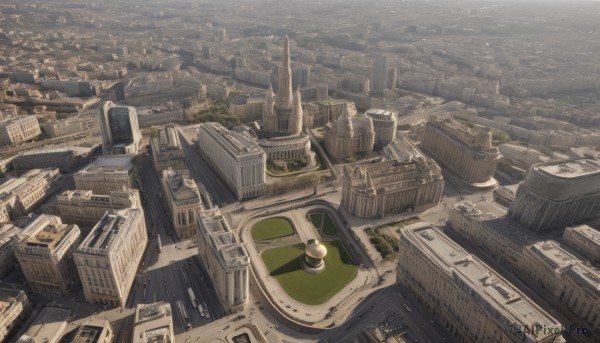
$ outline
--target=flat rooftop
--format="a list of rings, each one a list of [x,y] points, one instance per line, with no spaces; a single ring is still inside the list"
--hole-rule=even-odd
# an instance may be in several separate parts
[[[109,329],[110,325],[108,321],[104,320],[96,319],[92,319],[80,327],[75,335],[69,343],[104,343],[104,341],[100,342],[100,339],[104,338],[103,333]]]
[[[600,247],[600,232],[594,229],[587,225],[578,225],[580,226],[566,228],[565,234],[568,231],[579,236],[590,243],[594,246]]]
[[[556,163],[551,163],[539,165],[538,169],[548,174],[562,178],[575,178],[584,176],[588,176],[600,173],[600,165],[597,161],[585,159],[580,160],[563,161]]]
[[[55,342],[62,334],[67,324],[67,320],[71,313],[71,310],[53,307],[45,307],[36,318],[33,324],[29,327],[25,333],[16,343],[25,342],[30,343],[30,338],[33,339],[33,343]]]
[[[106,213],[101,219],[93,228],[77,250],[78,253],[87,253],[105,255],[110,249],[111,244],[116,238],[118,236],[131,228],[136,217],[140,215],[140,210],[135,208],[130,208]]]
[[[482,310],[490,312],[491,318],[497,318],[498,324],[515,322],[523,324],[537,323],[545,327],[560,327],[560,323],[552,317],[514,286],[476,257],[467,253],[463,248],[437,229],[421,223],[419,224],[411,225],[401,229],[402,240],[408,240],[417,249],[422,251],[431,261],[453,278],[458,286],[462,288],[466,295],[472,297],[476,294]],[[504,319],[499,318],[500,314]]]

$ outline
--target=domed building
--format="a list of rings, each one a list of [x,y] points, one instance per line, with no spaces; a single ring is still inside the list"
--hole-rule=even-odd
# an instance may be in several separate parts
[[[336,159],[341,159],[349,157],[357,153],[367,153],[373,150],[375,134],[372,118],[364,116],[358,116],[355,109],[346,106],[340,117],[334,122],[328,123],[325,127],[324,137],[325,147],[329,155]]]
[[[303,260],[303,267],[307,272],[317,273],[321,271],[325,268],[325,264],[324,259],[327,254],[327,250],[325,246],[315,239],[309,239],[305,251],[305,257]]]

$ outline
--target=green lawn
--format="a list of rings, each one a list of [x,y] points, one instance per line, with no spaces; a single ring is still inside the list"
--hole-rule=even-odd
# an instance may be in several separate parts
[[[322,211],[312,212],[314,213],[309,214],[309,217],[314,226],[322,235],[327,236],[332,236],[338,234],[338,230],[336,225],[330,217],[328,213]]]
[[[252,228],[252,236],[254,240],[267,240],[289,236],[295,233],[291,223],[288,219],[280,217],[275,217],[262,220],[256,223]]]
[[[301,268],[301,259],[304,255],[305,244],[299,244],[270,249],[263,252],[261,256],[271,276],[275,277],[287,294],[297,301],[310,305],[319,305],[330,299],[357,276],[357,268],[352,262],[347,252],[340,241],[322,242],[329,252],[325,258],[326,269],[318,274],[308,273]]]

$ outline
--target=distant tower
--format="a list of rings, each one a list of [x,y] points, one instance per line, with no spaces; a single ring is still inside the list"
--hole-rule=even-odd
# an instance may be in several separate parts
[[[376,58],[374,62],[372,73],[371,88],[372,92],[377,95],[383,95],[388,85],[388,78],[389,60],[387,56],[382,55]]]
[[[390,90],[395,90],[396,88],[397,73],[397,69],[395,68],[389,68],[388,73],[387,88]]]
[[[291,70],[291,65],[289,47],[289,40],[287,34],[284,39],[284,46],[282,60],[282,64],[279,70],[279,78],[277,94],[275,108],[276,106],[277,111],[291,111],[292,107],[292,93]]]
[[[295,93],[294,91],[293,104],[292,115],[290,120],[290,124],[289,133],[293,135],[297,135],[302,131],[303,117],[303,112],[301,102],[301,96],[299,87],[297,87]]]

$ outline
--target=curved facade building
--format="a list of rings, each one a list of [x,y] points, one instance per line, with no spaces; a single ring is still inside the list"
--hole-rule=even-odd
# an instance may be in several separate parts
[[[397,127],[397,123],[398,113],[387,110],[381,109],[368,109],[365,114],[372,119],[375,132],[375,146],[383,147],[393,142],[396,137]]]
[[[439,168],[433,160],[423,157],[417,157],[412,160],[404,162],[396,161],[391,161],[344,166],[343,175],[342,200],[341,204],[349,213],[362,218],[370,218],[411,209],[422,209],[438,203],[441,198],[444,185],[444,181]]]
[[[259,140],[259,146],[265,151],[268,161],[281,160],[306,157],[309,164],[314,160],[314,152],[311,151],[311,143],[309,137],[303,134],[299,134],[300,135],[285,136]]]
[[[586,159],[546,163],[532,166],[525,180],[520,183],[513,202],[508,211],[508,216],[513,220],[521,224],[531,231],[545,231],[564,226],[587,219],[598,214],[600,210],[600,161]]]
[[[497,164],[501,156],[497,148],[491,146],[491,128],[479,127],[476,133],[457,122],[449,119],[443,121],[434,119],[428,122],[425,128],[424,137],[421,144],[422,148],[433,158],[450,172],[474,187],[488,188],[497,184],[493,178]]]
[[[369,117],[359,116],[347,106],[344,110],[342,114],[335,122],[331,122],[325,125],[324,139],[325,147],[330,156],[336,159],[341,159],[349,157],[357,153],[366,153],[373,150],[375,136],[375,132],[372,119]]]

